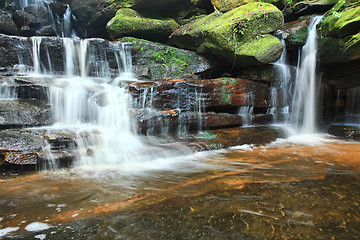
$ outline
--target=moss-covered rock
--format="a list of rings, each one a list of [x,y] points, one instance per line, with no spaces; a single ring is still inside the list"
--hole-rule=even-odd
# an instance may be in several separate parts
[[[248,3],[258,2],[258,0],[211,0],[211,2],[215,9],[221,12],[225,12],[229,11],[233,9],[241,6]]]
[[[288,2],[288,0],[211,0],[211,2],[214,8],[219,11],[222,12],[226,12],[241,6],[249,3],[260,2],[273,4],[281,10],[283,9]]]
[[[116,39],[122,37],[135,37],[149,40],[154,41],[165,42],[169,36],[179,25],[172,19],[167,19],[159,17],[150,16],[146,16],[142,15],[134,10],[129,8],[124,8],[117,11],[115,17],[110,20],[107,25],[107,29],[112,39]]]
[[[282,43],[275,37],[269,34],[283,25],[283,15],[275,6],[265,3],[252,3],[241,6],[224,14],[217,12],[196,20],[176,30],[171,36],[172,42],[179,47],[194,50],[200,53],[210,54],[223,57],[230,63],[238,67],[253,65],[260,65],[275,61],[280,57],[283,47]]]
[[[281,27],[277,33],[280,34],[282,39],[284,39],[288,48],[294,47],[297,48],[301,46],[305,45],[307,38],[308,31],[308,27],[311,21],[311,20],[310,16],[305,18],[294,21],[286,23],[285,23],[283,27]]]
[[[132,62],[133,69],[138,79],[143,80],[160,80],[181,78],[192,79],[198,79],[204,73],[213,69],[216,64],[214,64],[212,59],[205,58],[197,53],[192,51],[172,47],[164,44],[151,42],[146,40],[127,37],[118,40],[121,41],[131,42],[132,46]]]
[[[342,0],[337,3],[329,12],[324,15],[323,19],[319,25],[320,41],[319,51],[321,59],[326,63],[337,62],[345,62],[360,59],[360,2],[352,0]]]

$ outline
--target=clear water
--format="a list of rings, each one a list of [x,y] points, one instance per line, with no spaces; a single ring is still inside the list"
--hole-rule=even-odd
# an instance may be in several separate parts
[[[278,141],[265,146],[239,146],[226,150],[199,153],[185,157],[173,157],[163,161],[141,164],[129,162],[117,168],[93,170],[79,168],[33,173],[24,176],[6,175],[0,179],[0,233],[4,239],[32,239],[36,236],[45,234],[47,239],[243,239],[358,239],[360,235],[359,224],[360,214],[358,197],[360,193],[360,143],[344,142],[318,136],[310,141],[304,137]],[[31,227],[35,232],[27,231]]]

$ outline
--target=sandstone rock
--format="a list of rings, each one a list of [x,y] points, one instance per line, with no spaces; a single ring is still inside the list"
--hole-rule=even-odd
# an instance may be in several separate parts
[[[242,67],[252,65],[260,65],[275,61],[280,57],[283,47],[280,41],[275,37],[267,34],[276,30],[283,25],[283,17],[281,12],[274,5],[263,3],[251,3],[237,8],[223,14],[217,12],[196,20],[191,23],[176,30],[171,36],[171,41],[178,47],[192,50],[203,53],[219,56],[225,59],[231,64],[237,67]]]
[[[155,82],[151,82],[135,83],[129,86],[130,91],[139,102],[139,104],[148,103],[154,108],[159,110],[178,109],[183,109],[189,111],[198,109],[200,104],[204,108],[211,109],[217,112],[227,112],[236,110],[241,106],[252,106],[262,108],[267,108],[269,101],[269,86],[263,83],[250,81],[245,79],[227,78],[217,78],[219,79],[201,80],[174,80]]]

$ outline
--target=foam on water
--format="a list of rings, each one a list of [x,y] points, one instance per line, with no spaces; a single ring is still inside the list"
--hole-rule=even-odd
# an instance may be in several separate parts
[[[15,231],[19,230],[19,227],[7,227],[3,229],[0,229],[0,237],[6,236],[8,234]]]
[[[53,227],[54,226],[45,223],[39,222],[33,222],[29,224],[25,227],[26,232],[27,231],[34,232],[46,230]]]

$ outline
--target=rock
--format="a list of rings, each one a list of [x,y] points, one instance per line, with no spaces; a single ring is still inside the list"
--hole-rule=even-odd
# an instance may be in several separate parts
[[[276,34],[281,36],[281,38],[285,40],[287,49],[288,48],[297,48],[302,47],[306,43],[308,31],[308,27],[311,21],[311,17],[308,17],[290,22],[285,23],[276,33]]]
[[[147,1],[141,0],[123,1],[115,0],[114,5],[118,8],[131,8],[141,13],[150,13],[165,17],[169,17],[178,20],[178,21],[182,19],[203,14],[211,13],[214,10],[211,4],[210,0],[157,0]]]
[[[2,34],[0,34],[0,66],[3,67],[7,67],[11,68],[15,65],[20,63],[19,61],[19,57],[17,56],[23,56],[24,60],[24,62],[31,64],[32,63],[31,56],[31,51],[28,50],[31,49],[31,43],[25,38],[13,36],[9,36]]]
[[[274,141],[278,138],[286,137],[282,129],[278,127],[272,126],[255,126],[251,127],[241,127],[225,129],[212,130],[200,132],[198,135],[188,136],[188,138],[200,145],[204,146],[204,149],[211,150],[222,148],[247,144],[262,145]]]
[[[81,30],[86,32],[86,37],[99,37],[107,39],[110,38],[106,30],[106,25],[113,16],[115,15],[116,11],[114,4],[114,1],[102,0],[89,0],[85,1],[81,0],[70,0],[70,5],[72,12],[76,17],[77,24],[83,29]]]
[[[132,43],[132,64],[136,77],[140,80],[152,80],[175,79],[182,78],[197,79],[202,75],[214,69],[215,66],[221,66],[221,64],[215,64],[214,60],[200,55],[195,52],[181,49],[162,44],[134,38],[123,38],[118,40]]]
[[[319,15],[324,13],[333,7],[338,1],[339,0],[315,0],[313,1],[293,1],[294,5],[291,4],[287,5],[287,8],[283,10],[285,19],[286,22],[298,20],[300,18],[299,17],[308,15],[317,14]]]
[[[128,8],[124,8],[117,11],[116,15],[108,22],[106,27],[112,39],[116,39],[122,37],[133,37],[140,38],[152,41],[162,42],[166,42],[168,38],[175,28],[179,26],[173,19],[167,19],[159,17],[150,17],[140,14],[134,10]]]
[[[199,107],[217,112],[232,113],[237,111],[240,106],[252,106],[260,108],[267,108],[269,101],[269,86],[263,83],[250,81],[245,79],[227,78],[217,78],[219,79],[201,80],[181,80],[181,79],[165,81],[136,83],[130,85],[129,90],[137,100],[139,109],[145,106],[154,108],[158,110],[179,109],[189,111],[197,111]]]
[[[51,125],[53,123],[52,116],[52,111],[49,105],[37,100],[0,100],[0,128],[15,128],[30,127]]]
[[[15,35],[19,34],[18,29],[14,21],[13,22],[13,17],[11,12],[3,11],[5,10],[0,9],[0,33],[2,33],[11,35]]]
[[[319,55],[323,63],[331,63],[346,62],[360,59],[360,4],[357,2],[353,3],[350,0],[346,1],[341,1],[332,8],[323,18],[318,27],[320,35]]]
[[[245,4],[251,3],[258,2],[258,0],[211,0],[212,5],[213,5],[216,10],[222,12],[226,12],[241,6]]]
[[[196,51],[200,53],[210,54],[215,56],[219,56],[226,59],[228,63],[237,67],[241,67],[253,65],[260,65],[275,61],[280,57],[283,47],[280,41],[275,37],[267,34],[276,30],[283,25],[283,17],[281,12],[274,5],[263,3],[250,3],[223,14],[217,12],[196,20],[176,30],[171,36],[171,42],[179,47]]]
[[[328,133],[332,135],[346,139],[349,139],[356,140],[360,141],[360,128],[359,126],[343,125],[333,125],[328,129]]]
[[[27,133],[22,132],[10,131],[0,131],[0,154],[5,162],[13,164],[22,165],[33,165],[38,163],[38,152],[44,150],[42,149],[48,145],[45,140],[39,136]]]
[[[137,116],[138,120],[138,131],[143,134],[149,135],[153,135],[162,134],[160,135],[178,134],[179,131],[184,133],[193,132],[200,130],[214,129],[227,128],[232,127],[241,126],[245,124],[244,117],[236,114],[223,113],[207,112],[183,112],[176,110],[159,111],[155,112],[145,112],[141,111]]]

